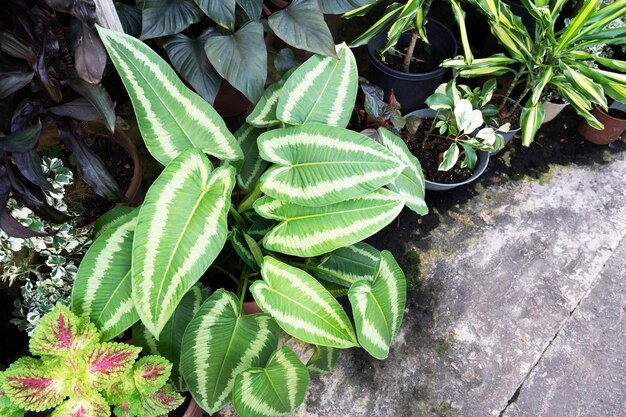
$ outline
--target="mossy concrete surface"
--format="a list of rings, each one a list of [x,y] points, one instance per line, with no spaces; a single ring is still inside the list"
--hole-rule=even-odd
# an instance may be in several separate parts
[[[499,416],[514,417],[625,416],[626,410],[626,153],[622,142],[603,148],[582,143],[574,134],[562,139],[562,122],[556,122],[527,153],[529,160],[521,157],[524,151],[517,146],[500,156],[479,184],[445,194],[428,194],[431,214],[421,219],[407,210],[395,222],[370,241],[380,249],[390,249],[405,268],[410,288],[404,323],[386,361],[376,361],[360,348],[344,352],[333,375],[313,377],[306,402],[294,413],[298,416],[324,417],[459,416],[476,417]],[[526,165],[517,171],[515,160]]]

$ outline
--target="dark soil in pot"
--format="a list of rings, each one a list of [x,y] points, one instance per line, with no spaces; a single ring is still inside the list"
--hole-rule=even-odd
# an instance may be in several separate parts
[[[460,182],[468,178],[472,175],[473,171],[467,168],[461,168],[459,163],[454,167],[448,171],[441,171],[437,169],[443,158],[443,154],[450,146],[451,142],[447,139],[432,135],[428,140],[424,142],[424,138],[432,125],[432,119],[423,119],[416,133],[412,135],[404,129],[401,133],[401,136],[414,156],[416,156],[420,162],[422,169],[427,180],[439,183],[452,184]]]
[[[414,50],[413,59],[410,64],[409,69],[409,73],[422,73],[434,71],[438,69],[442,59],[433,53],[432,48],[427,47]],[[402,55],[402,56],[393,55],[387,51],[383,56],[382,61],[388,66],[398,71],[402,71],[403,57],[408,49],[408,45],[398,48]]]
[[[618,109],[613,108],[609,108],[607,114],[608,112],[608,115],[615,118],[620,119],[626,120],[626,112]]]
[[[514,104],[507,100],[507,102],[502,109],[498,115],[498,126],[493,127],[498,127],[506,123],[510,123],[511,130],[519,128],[522,110],[518,105],[512,112],[512,109]],[[491,101],[495,105],[499,107],[505,99],[503,96],[494,96]]]

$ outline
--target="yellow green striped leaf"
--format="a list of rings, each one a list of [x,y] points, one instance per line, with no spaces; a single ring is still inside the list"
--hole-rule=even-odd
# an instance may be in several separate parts
[[[257,139],[261,157],[275,165],[265,172],[260,179],[261,190],[266,194],[275,198],[306,206],[322,206],[365,195],[395,180],[405,168],[403,163],[392,153],[380,144],[361,134],[340,128],[314,124],[274,130],[263,134]]]
[[[78,269],[72,291],[72,309],[78,316],[88,319],[98,327],[102,334],[102,340],[110,340],[132,326],[139,318],[132,297],[131,278],[132,246],[137,220],[138,210],[134,210],[118,219],[115,225],[106,229],[94,242],[85,255]]]
[[[249,368],[263,366],[277,346],[278,342],[279,328],[271,317],[265,314],[241,315],[239,299],[232,293],[219,289],[206,300],[187,327],[183,338],[180,370],[195,401],[206,411],[211,414],[221,409],[229,402],[236,376]]]
[[[575,87],[577,91],[592,101],[600,105],[606,109],[607,107],[607,103],[602,86],[596,83],[591,79],[563,63],[560,63],[563,69],[563,73],[568,81]]]
[[[595,12],[602,3],[602,0],[586,0],[582,5],[580,10],[569,23],[559,38],[555,49],[553,53],[556,57],[572,41],[580,34],[583,27],[589,19]]]
[[[388,355],[390,346],[398,333],[403,316],[406,302],[406,282],[404,274],[392,255],[387,251],[382,251],[376,274],[373,281],[361,280],[355,282],[350,289],[348,296],[352,306],[359,343],[374,357],[378,359],[385,359]]]
[[[267,162],[262,159],[259,155],[259,151],[257,143],[257,139],[265,130],[254,127],[248,124],[244,124],[235,132],[235,136],[244,154],[244,159],[232,162],[232,164],[237,170],[237,183],[241,189],[247,192],[251,190],[267,166]]]
[[[411,153],[403,140],[387,129],[378,129],[379,135],[380,143],[391,152],[406,166],[398,177],[392,182],[387,185],[389,189],[396,192],[405,200],[405,204],[412,210],[420,215],[424,215],[428,214],[428,208],[424,199],[425,195],[425,181],[419,160]]]
[[[343,43],[336,46],[338,59],[316,55],[297,68],[285,83],[279,98],[276,112],[278,119],[288,124],[297,125],[308,123],[319,123],[331,126],[344,127],[348,125],[356,98],[358,83],[356,61],[350,49]]]
[[[161,164],[166,165],[185,150],[194,147],[223,160],[237,160],[244,156],[235,139],[215,110],[199,96],[185,86],[165,61],[141,41],[122,33],[98,27],[98,32],[131,98],[141,133],[148,150]]]
[[[284,346],[272,354],[266,366],[262,368],[257,367],[249,369],[237,376],[233,393],[233,403],[238,414],[242,417],[274,417],[287,416],[302,403],[306,394],[310,378],[308,369],[290,348]]]
[[[339,349],[325,346],[316,346],[315,352],[307,363],[307,367],[311,373],[320,374],[327,374],[332,373],[341,352]]]
[[[385,189],[380,189],[365,196],[321,207],[306,207],[265,196],[255,202],[254,208],[261,216],[282,222],[264,236],[263,245],[266,249],[286,254],[303,257],[318,256],[342,247],[354,244],[376,233],[395,219],[404,206],[404,199],[396,193]]]
[[[160,355],[169,360],[172,364],[172,369],[171,380],[177,391],[181,392],[188,390],[180,372],[180,368],[181,348],[184,331],[191,320],[199,310],[206,297],[208,291],[199,284],[196,284],[185,294],[172,316],[163,329],[159,340],[156,340],[148,330],[139,321],[132,327],[133,344],[142,347],[144,354]]]
[[[348,288],[355,282],[359,280],[363,280],[373,281],[377,265],[380,258],[380,251],[364,242],[360,242],[353,245],[338,249],[327,255],[323,258],[313,271],[313,275],[318,279],[334,283]]]
[[[276,111],[283,83],[277,82],[268,87],[261,98],[256,105],[251,114],[247,116],[246,121],[249,125],[260,128],[274,126],[280,123],[276,115]]]
[[[381,33],[389,28],[392,23],[396,21],[403,8],[403,5],[399,3],[394,3],[388,6],[378,21],[373,24],[372,26],[356,39],[350,43],[349,47],[353,48],[367,44]],[[344,17],[348,18],[360,15],[360,10],[356,10],[345,14]],[[368,9],[368,5],[360,9]]]
[[[231,167],[221,167],[214,170],[208,158],[198,149],[191,149],[184,152],[168,165],[150,188],[139,213],[133,246],[132,271],[132,294],[136,309],[144,325],[157,338],[182,298],[208,268],[224,246],[227,235],[227,215],[230,207],[231,193],[235,184],[235,169]]]
[[[529,146],[533,141],[536,133],[543,123],[544,115],[544,109],[540,102],[528,108],[524,108],[521,115],[520,124],[522,132],[522,144],[525,146]]]
[[[604,127],[590,112],[592,106],[588,99],[577,92],[575,88],[568,83],[564,83],[560,81],[552,82],[557,88],[561,96],[571,104],[578,114],[585,118],[589,124],[597,129],[603,129]]]
[[[541,98],[541,95],[546,85],[551,81],[554,71],[552,66],[547,66],[536,84],[532,94],[531,101],[533,105],[538,104]]]
[[[250,288],[255,300],[263,311],[271,315],[285,332],[307,343],[340,348],[348,348],[357,345],[353,328],[344,310],[331,294],[313,277],[301,270],[266,255],[261,270],[263,280],[255,281]]]

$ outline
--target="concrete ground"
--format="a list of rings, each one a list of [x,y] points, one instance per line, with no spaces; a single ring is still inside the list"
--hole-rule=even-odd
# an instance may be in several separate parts
[[[306,401],[294,415],[317,417],[457,416],[476,417],[498,416],[509,417],[626,417],[626,161],[625,142],[602,148],[581,142],[559,119],[542,131],[540,141],[529,149],[513,148],[493,161],[481,182],[471,187],[444,194],[428,194],[431,214],[423,219],[405,210],[396,225],[390,226],[372,240],[377,247],[391,249],[404,266],[411,287],[403,327],[386,361],[376,361],[357,348],[343,353],[334,374],[313,378]]]

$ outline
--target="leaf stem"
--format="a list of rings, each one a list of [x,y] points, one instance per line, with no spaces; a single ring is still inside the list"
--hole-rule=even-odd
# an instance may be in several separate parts
[[[232,215],[234,219],[238,226],[245,228],[245,221],[236,209],[231,205],[231,207],[229,209],[230,214]]]
[[[211,265],[212,269],[213,268],[224,274],[230,279],[238,286],[240,285],[240,282],[238,278],[233,275],[227,270],[220,266],[216,264]]]
[[[244,281],[243,282],[241,289],[239,304],[241,313],[243,314],[243,305],[245,297],[246,292],[248,287],[249,277],[250,276],[249,272],[250,272],[248,267],[244,265],[244,267],[241,274],[240,280]]]

